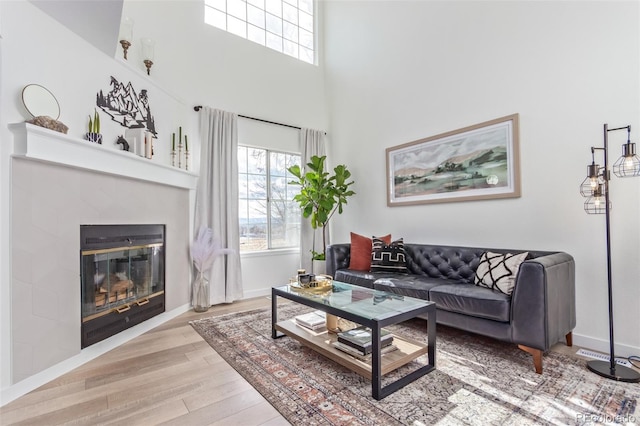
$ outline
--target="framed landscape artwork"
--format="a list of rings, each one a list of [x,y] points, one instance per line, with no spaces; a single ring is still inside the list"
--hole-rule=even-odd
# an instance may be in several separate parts
[[[387,183],[387,202],[389,206],[520,197],[518,129],[518,113],[508,116],[393,147],[386,149]]]

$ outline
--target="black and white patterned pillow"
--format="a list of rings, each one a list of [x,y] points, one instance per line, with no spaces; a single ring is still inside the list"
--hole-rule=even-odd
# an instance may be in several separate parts
[[[482,254],[475,276],[475,284],[479,286],[486,287],[503,293],[509,295],[512,293],[515,286],[515,281],[520,265],[528,257],[528,252],[516,254],[507,253],[501,254],[490,252],[486,252]]]
[[[403,240],[402,238],[392,242],[388,245],[381,239],[374,237],[372,239],[372,247],[371,272],[398,272],[407,273],[406,260]]]

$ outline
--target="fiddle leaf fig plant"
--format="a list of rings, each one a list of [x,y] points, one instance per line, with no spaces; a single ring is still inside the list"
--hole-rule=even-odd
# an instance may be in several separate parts
[[[323,239],[322,244],[323,252],[312,251],[312,260],[325,260],[326,242],[326,229],[330,220],[335,213],[342,214],[344,204],[348,204],[346,199],[356,193],[349,187],[355,182],[349,179],[352,175],[345,165],[339,165],[334,168],[331,175],[325,169],[326,156],[313,156],[303,170],[298,164],[288,168],[288,171],[297,179],[290,182],[290,184],[300,185],[300,192],[293,198],[301,207],[303,217],[308,218],[313,229],[321,229]]]

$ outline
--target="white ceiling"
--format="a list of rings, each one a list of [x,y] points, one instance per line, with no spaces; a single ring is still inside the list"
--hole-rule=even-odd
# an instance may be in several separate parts
[[[113,57],[116,51],[123,4],[123,0],[29,0],[36,6],[78,35],[108,55]]]

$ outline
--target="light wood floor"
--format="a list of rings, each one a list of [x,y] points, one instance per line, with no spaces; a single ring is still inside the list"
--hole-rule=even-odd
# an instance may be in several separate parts
[[[208,312],[200,314],[190,311],[138,337],[0,408],[0,425],[52,425],[63,424],[86,425],[108,424],[129,425],[153,425],[160,424],[185,426],[206,425],[276,426],[289,424],[265,399],[232,368],[187,324],[193,319],[270,306],[270,300],[263,297],[212,307]],[[561,343],[554,346],[551,350],[574,355],[579,346],[568,347]]]
[[[210,347],[187,322],[197,318],[271,306],[268,298],[257,298],[231,304],[214,306],[208,312],[200,314],[190,311],[144,334],[0,408],[0,425],[51,425],[63,424],[86,425],[109,424],[132,425],[208,425],[277,426],[289,424],[267,401]]]

